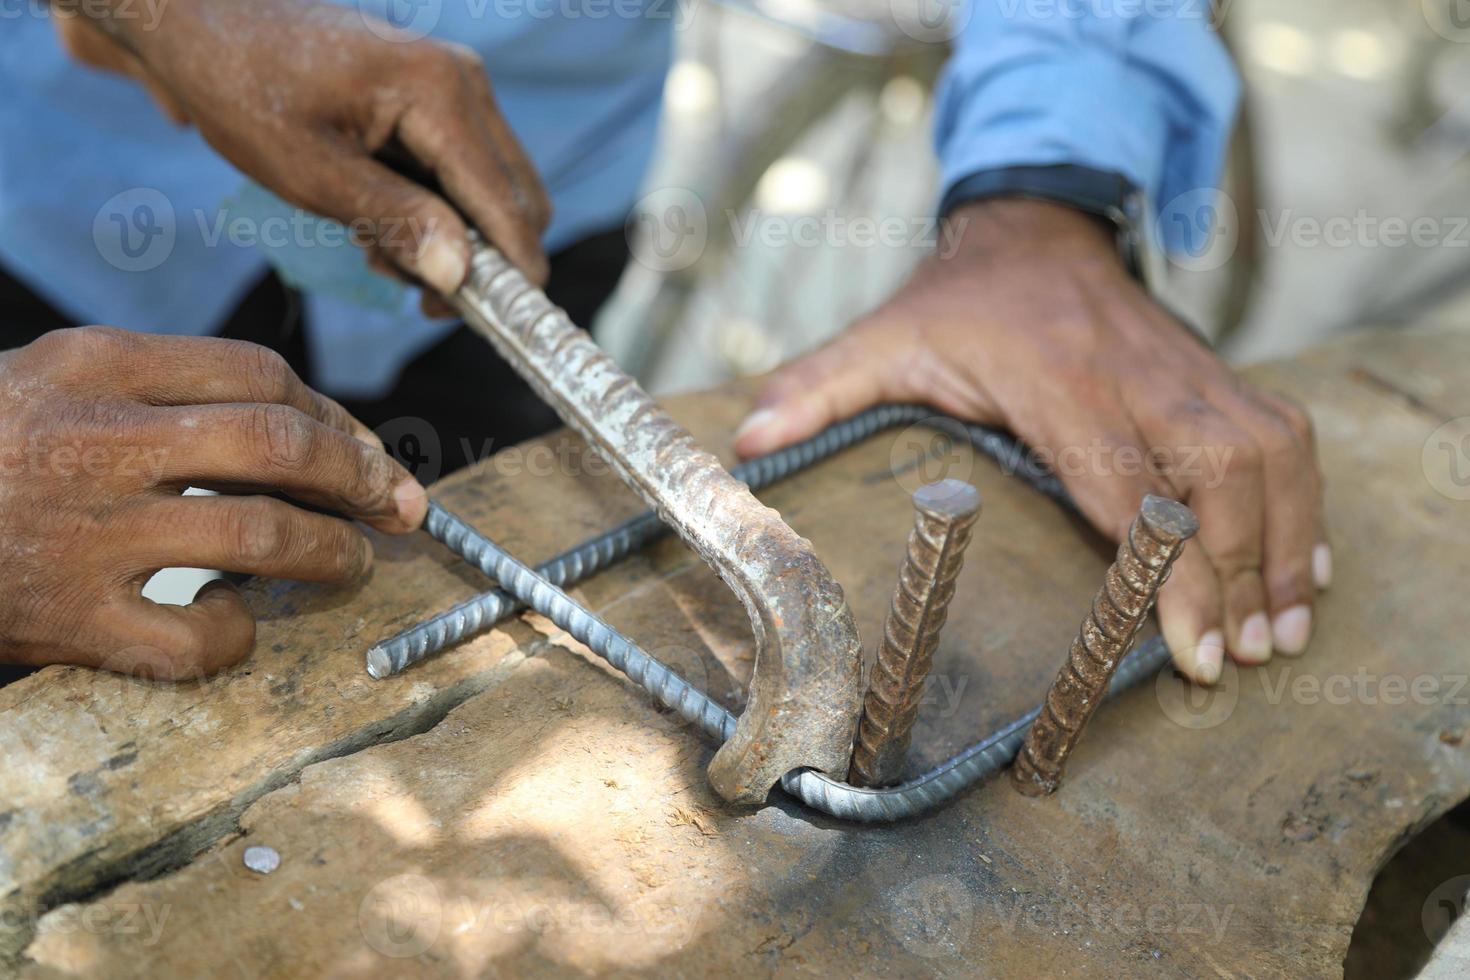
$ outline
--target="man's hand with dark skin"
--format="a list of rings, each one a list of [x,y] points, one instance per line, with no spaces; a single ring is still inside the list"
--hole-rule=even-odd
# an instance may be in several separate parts
[[[421,485],[385,453],[379,440],[340,406],[307,388],[276,354],[252,344],[214,339],[149,336],[102,328],[55,331],[0,357],[0,661],[21,664],[78,664],[172,680],[207,676],[244,658],[254,645],[254,617],[232,585],[213,582],[187,607],[158,605],[141,597],[143,584],[161,567],[199,567],[314,582],[350,583],[370,569],[373,549],[350,521],[311,512],[269,495],[277,491],[389,533],[407,533],[423,523],[428,499]],[[219,497],[181,496],[188,485],[223,492]]]
[[[466,229],[471,224],[537,283],[544,283],[548,267],[538,238],[550,220],[550,202],[532,165],[497,108],[483,62],[470,49],[429,39],[410,39],[355,8],[303,0],[171,0],[156,25],[127,13],[115,0],[83,5],[92,17],[56,16],[57,27],[70,52],[91,65],[132,75],[145,84],[168,115],[191,122],[222,156],[292,204],[347,224],[367,248],[370,262],[378,271],[401,273],[446,296],[454,293],[467,275],[469,251]],[[434,191],[394,168],[432,179]]]
[[[1006,198],[964,206],[948,218],[960,241],[951,254],[932,254],[893,298],[832,342],[775,373],[736,445],[745,456],[770,452],[880,402],[922,402],[966,420],[1003,426],[1060,462],[1059,475],[1089,521],[1115,542],[1121,539],[1147,492],[1179,499],[1194,508],[1202,528],[1176,565],[1157,603],[1162,630],[1180,669],[1202,684],[1220,679],[1225,650],[1243,665],[1265,662],[1275,652],[1299,655],[1309,642],[1315,591],[1330,583],[1331,557],[1321,522],[1321,483],[1309,418],[1295,403],[1246,384],[1143,291],[1125,271],[1109,229],[1081,212],[1048,203]]]

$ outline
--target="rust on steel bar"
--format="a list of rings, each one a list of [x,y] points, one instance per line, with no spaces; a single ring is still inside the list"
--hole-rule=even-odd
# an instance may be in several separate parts
[[[971,484],[952,479],[923,486],[914,495],[915,521],[870,676],[847,782],[857,786],[880,787],[898,782],[939,638],[980,509],[980,494]]]
[[[452,300],[462,315],[614,469],[717,572],[743,603],[755,633],[756,657],[747,706],[732,737],[720,748],[709,768],[710,783],[726,801],[760,804],[784,774],[803,767],[841,776],[848,767],[862,696],[861,650],[854,619],[841,589],[812,548],[709,454],[580,329],[494,249],[476,241],[468,280]]]
[[[1062,668],[1049,691],[1012,768],[1012,784],[1024,795],[1037,796],[1053,793],[1059,785],[1068,758],[1105,694],[1116,668],[1131,647],[1171,567],[1199,526],[1195,515],[1181,503],[1152,495],[1145,497],[1141,510],[1124,539]]]

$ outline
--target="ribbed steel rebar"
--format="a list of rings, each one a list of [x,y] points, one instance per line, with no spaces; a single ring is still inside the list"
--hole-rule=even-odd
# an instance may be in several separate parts
[[[828,771],[847,766],[862,698],[862,655],[856,623],[842,590],[810,545],[708,452],[557,306],[494,247],[472,239],[469,275],[450,300],[469,328],[482,335],[568,426],[578,432],[618,474],[716,573],[741,602],[750,619],[756,649],[745,711],[708,768],[709,781],[728,802],[761,803],[784,774],[803,765]]]
[[[427,527],[435,537],[474,555],[475,564],[487,567],[511,596],[543,615],[629,677],[662,704],[721,743],[735,731],[735,718],[724,708],[546,580],[437,504],[431,504]],[[897,786],[880,789],[860,788],[807,769],[789,773],[780,782],[785,791],[813,808],[838,818],[862,822],[886,822],[914,816],[946,801],[1006,764],[1014,755],[1039,712],[1038,708],[917,778]],[[1157,637],[1130,654],[1112,677],[1111,695],[1156,672],[1168,659],[1168,650]]]
[[[1059,480],[1031,459],[1025,447],[1005,432],[936,415],[931,410],[915,405],[885,405],[868,410],[805,441],[734,467],[731,474],[754,490],[763,489],[888,429],[922,424],[967,442],[1040,492],[1070,507],[1070,501]],[[471,598],[372,647],[366,654],[368,674],[379,680],[392,676],[425,658],[486,629],[518,609],[520,604],[502,589],[494,589]],[[651,510],[536,567],[536,572],[557,586],[571,586],[671,532]],[[488,569],[467,555],[455,552],[493,579]]]
[[[656,699],[721,743],[735,732],[735,718],[726,710],[568,596],[564,592],[474,530],[470,525],[432,501],[425,526],[429,533],[458,552],[471,556],[471,562],[487,570],[515,600],[542,614],[649,692]]]
[[[522,607],[521,603],[503,589],[495,589],[469,599],[369,649],[367,653],[367,671],[375,679],[384,679],[433,654],[492,627],[495,623]],[[670,533],[653,511],[648,511],[538,566],[535,572],[556,586],[572,585],[616,563],[647,544]],[[477,548],[459,548],[431,530],[431,534],[488,577],[495,578],[492,568]]]
[[[935,653],[980,508],[980,494],[971,484],[952,479],[927,485],[914,494],[915,520],[870,675],[848,778],[856,786],[884,786],[898,781]]]
[[[1031,728],[1011,775],[1014,786],[1023,794],[1036,796],[1054,792],[1060,783],[1066,762],[1094,713],[1116,669],[1135,638],[1173,564],[1200,525],[1192,512],[1181,503],[1152,495],[1146,497],[1127,534],[1058,675],[1045,698],[1039,718]]]

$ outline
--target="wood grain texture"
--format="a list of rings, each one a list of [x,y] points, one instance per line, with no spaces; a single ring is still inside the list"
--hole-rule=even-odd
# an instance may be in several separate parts
[[[784,801],[755,812],[724,807],[704,783],[710,747],[543,622],[518,621],[390,682],[367,680],[361,652],[383,633],[471,594],[480,584],[430,541],[383,542],[371,583],[352,593],[293,586],[254,586],[250,601],[267,617],[252,661],[214,682],[161,689],[72,670],[50,670],[0,692],[0,886],[14,962],[31,976],[477,976],[611,972],[1005,976],[1335,976],[1374,870],[1401,840],[1470,794],[1470,697],[1470,614],[1459,587],[1470,575],[1470,504],[1438,492],[1425,441],[1445,420],[1470,415],[1470,336],[1373,334],[1251,373],[1310,406],[1322,446],[1337,574],[1307,655],[1233,673],[1211,702],[1193,705],[1170,673],[1099,712],[1056,797],[1026,800],[996,779],[929,817],[877,829],[838,825]],[[954,454],[947,476],[971,474],[986,498],[914,739],[913,766],[932,763],[1038,700],[1059,665],[1112,549],[986,462]],[[894,432],[761,495],[815,544],[847,591],[869,645],[876,637],[909,529],[909,441]],[[669,541],[584,584],[579,597],[736,708],[752,650],[744,611],[695,556]],[[532,466],[524,448],[441,485],[444,502],[532,561],[605,527],[637,506],[611,477],[571,465]],[[670,407],[710,448],[725,449],[749,391],[673,400]],[[269,878],[244,870],[240,853],[251,843],[276,847],[283,863]],[[557,434],[541,458],[575,457],[575,440]],[[74,899],[36,920],[28,910]]]

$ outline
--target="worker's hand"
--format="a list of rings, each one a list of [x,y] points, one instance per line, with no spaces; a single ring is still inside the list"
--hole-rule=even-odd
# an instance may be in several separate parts
[[[191,120],[211,145],[240,169],[293,204],[348,224],[379,271],[398,270],[443,295],[453,294],[466,278],[469,254],[467,220],[535,282],[545,282],[548,266],[538,238],[549,222],[550,203],[530,161],[498,110],[483,63],[470,49],[429,39],[411,39],[362,11],[313,0],[172,0],[157,25],[111,10],[121,0],[100,0],[84,8],[96,12],[88,24],[127,48],[121,69],[140,76],[168,107]],[[73,39],[69,44],[95,64],[107,62],[94,43]],[[402,174],[411,172],[438,186],[434,190]]]
[[[1162,630],[1181,670],[1204,684],[1220,679],[1225,648],[1239,663],[1262,663],[1275,651],[1300,654],[1310,638],[1315,589],[1328,585],[1332,563],[1321,523],[1321,483],[1308,416],[1291,401],[1247,385],[1150,298],[1125,272],[1108,229],[1082,213],[1048,203],[998,199],[961,208],[949,219],[961,238],[950,254],[930,256],[891,300],[824,347],[777,372],[739,434],[737,448],[746,455],[763,453],[810,436],[835,421],[880,402],[923,402],[963,419],[1005,426],[1055,461],[1054,467],[1087,519],[1114,540],[1121,540],[1147,492],[1181,499],[1195,510],[1202,528],[1175,566],[1158,602]]]
[[[188,607],[155,605],[139,592],[154,572],[165,567],[198,567],[317,582],[346,583],[361,578],[371,566],[372,547],[354,525],[263,495],[275,491],[365,522],[388,533],[405,533],[420,525],[428,509],[425,490],[384,452],[378,439],[337,404],[307,388],[274,352],[243,342],[141,335],[101,327],[56,331],[0,359],[0,661],[36,665],[70,662],[170,680],[208,675],[246,657],[254,642],[254,617],[232,585],[214,582]],[[226,496],[180,496],[187,486],[219,490]]]

